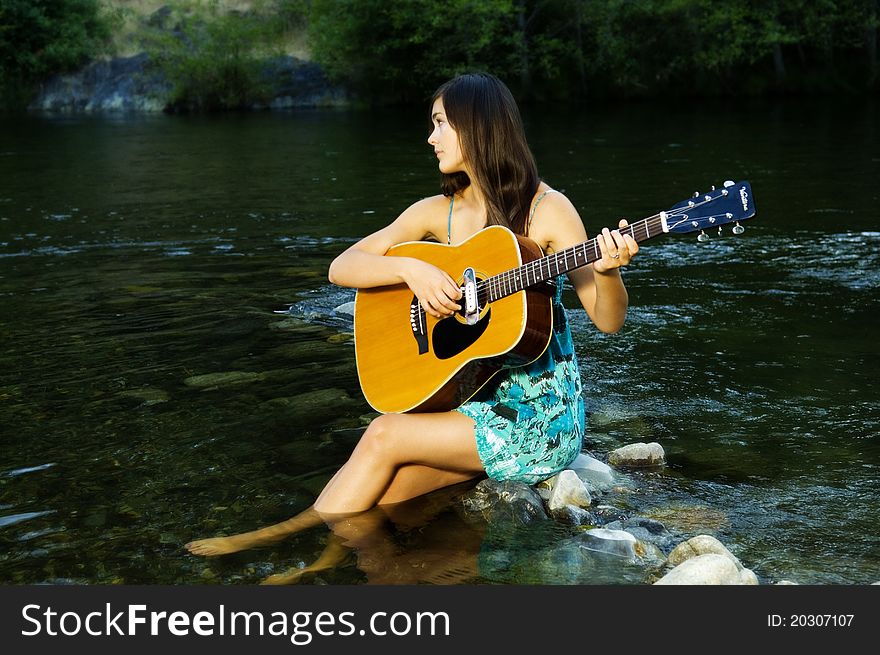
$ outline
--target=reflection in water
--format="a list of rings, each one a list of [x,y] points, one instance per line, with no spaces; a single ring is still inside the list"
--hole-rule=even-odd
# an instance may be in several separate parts
[[[323,524],[271,546],[208,560],[187,555],[180,546],[204,534],[235,534],[283,521],[306,508],[346,457],[372,413],[360,394],[351,336],[350,293],[327,284],[326,267],[353,239],[386,224],[416,196],[436,193],[435,162],[425,144],[421,113],[282,112],[229,118],[21,119],[5,126],[0,180],[0,581],[9,583],[250,584],[319,561],[330,533]],[[600,458],[613,448],[636,441],[659,441],[670,463],[662,474],[629,476],[626,494],[601,499],[632,514],[662,517],[685,538],[692,529],[713,533],[766,582],[787,578],[804,583],[861,583],[879,580],[876,479],[880,465],[877,338],[880,277],[875,185],[878,178],[876,108],[815,102],[794,105],[670,107],[662,116],[646,105],[526,114],[527,127],[546,180],[572,197],[591,234],[621,217],[642,218],[725,178],[750,180],[759,210],[741,237],[724,236],[699,245],[692,237],[662,236],[645,243],[639,260],[625,272],[632,307],[627,324],[617,336],[597,334],[579,313],[570,313],[590,414],[586,449]],[[645,572],[585,560],[577,550],[551,550],[569,535],[549,525],[511,533],[461,517],[453,497],[362,519],[374,526],[366,542],[333,532],[348,559],[314,579],[347,584],[414,577],[423,582],[631,583],[644,581]],[[685,521],[679,508],[699,508]]]
[[[466,584],[479,582],[479,557],[486,524],[463,521],[451,508],[470,482],[405,502],[379,506],[351,517],[323,517],[332,533],[325,548],[315,562],[267,577],[262,584],[291,584],[313,581],[315,576],[337,568],[351,557],[367,584]]]

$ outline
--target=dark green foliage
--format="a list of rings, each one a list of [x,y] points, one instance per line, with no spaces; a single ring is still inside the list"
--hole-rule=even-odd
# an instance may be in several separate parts
[[[379,0],[312,0],[308,26],[314,55],[332,77],[351,86],[369,101],[421,100],[441,81],[460,71],[486,69],[505,79],[522,98],[564,100],[605,95],[652,96],[673,91],[679,95],[708,95],[799,91],[858,91],[877,88],[877,54],[878,0],[601,0],[469,0],[386,2]]]
[[[422,100],[440,81],[457,73],[474,68],[514,68],[515,50],[510,28],[515,19],[513,3],[508,0],[488,0],[484,2],[465,0],[448,0],[442,3],[419,0],[404,2],[388,2],[384,0],[313,0],[309,17],[309,35],[313,55],[331,76],[344,81],[355,91],[369,97],[377,93],[387,100]]]
[[[111,24],[108,16],[102,15],[99,0],[0,0],[0,105],[11,106],[26,100],[33,85],[50,74],[72,70],[100,52],[109,39]]]

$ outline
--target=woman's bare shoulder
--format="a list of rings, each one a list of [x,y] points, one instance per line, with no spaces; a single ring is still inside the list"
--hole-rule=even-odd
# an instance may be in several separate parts
[[[535,209],[529,229],[530,236],[546,250],[558,250],[562,244],[568,245],[573,241],[578,242],[586,239],[586,234],[581,216],[572,202],[563,192],[555,191],[544,195]]]
[[[446,220],[449,203],[449,199],[441,194],[423,198],[411,204],[400,216],[398,220],[410,224],[416,224],[425,232],[428,237],[439,239],[445,237],[447,227]]]
[[[439,194],[437,195],[422,198],[412,203],[404,212],[416,213],[435,213],[441,209],[447,208],[450,202],[448,197]]]

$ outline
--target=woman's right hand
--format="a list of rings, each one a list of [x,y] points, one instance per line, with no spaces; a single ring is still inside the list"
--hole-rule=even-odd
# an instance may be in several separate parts
[[[437,318],[446,318],[462,308],[457,302],[462,296],[460,288],[446,272],[431,264],[415,258],[409,258],[401,273],[404,281],[418,299],[423,309],[429,314]]]

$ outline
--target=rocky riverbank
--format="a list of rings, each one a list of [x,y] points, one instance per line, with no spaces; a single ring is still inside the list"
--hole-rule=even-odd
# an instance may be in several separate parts
[[[162,73],[150,65],[149,57],[145,52],[136,55],[92,62],[74,74],[56,75],[45,82],[29,106],[29,111],[50,113],[81,114],[129,113],[153,113],[173,111],[172,86]],[[349,98],[345,90],[330,83],[318,65],[289,55],[269,59],[264,68],[264,76],[269,86],[274,90],[272,98],[267,102],[254,101],[246,108],[254,110],[277,110],[322,107],[343,107],[349,105]]]

